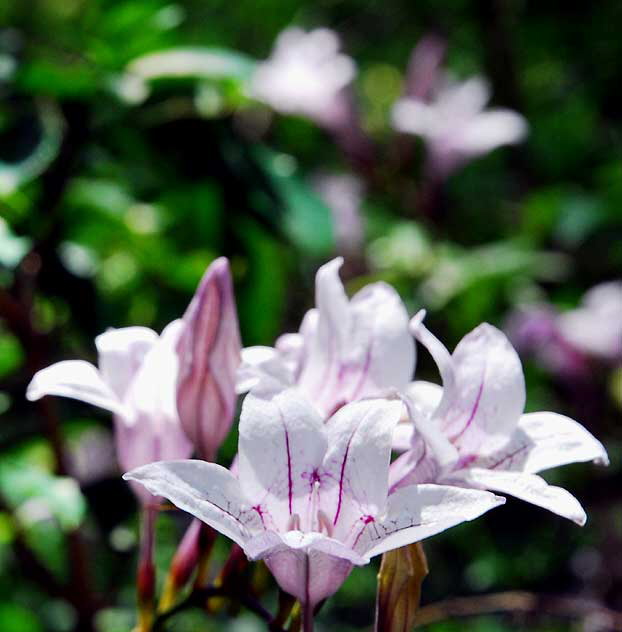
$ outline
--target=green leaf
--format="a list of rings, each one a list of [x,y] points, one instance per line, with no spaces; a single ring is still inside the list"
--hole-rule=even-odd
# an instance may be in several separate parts
[[[84,62],[74,60],[70,63],[45,59],[37,59],[18,68],[15,81],[26,93],[59,98],[76,98],[85,99],[92,98],[101,87],[101,78],[93,67]]]
[[[284,210],[282,230],[289,238],[293,244],[309,255],[317,257],[323,257],[333,253],[335,247],[332,218],[329,208],[313,190],[299,176],[296,163],[293,157],[273,152],[265,148],[258,148],[256,152],[259,161],[263,166],[283,204]]]
[[[46,518],[53,517],[63,529],[69,531],[79,526],[86,512],[86,502],[76,481],[69,477],[62,477],[51,474],[25,460],[6,458],[0,464],[0,491],[10,506],[16,513],[19,520],[27,526]]]
[[[21,605],[14,603],[5,602],[0,604],[0,620],[2,623],[2,628],[3,632],[43,632],[44,629],[42,624],[32,610]]]
[[[21,346],[17,338],[11,334],[0,330],[0,377],[7,376],[20,367],[24,361],[24,354]]]

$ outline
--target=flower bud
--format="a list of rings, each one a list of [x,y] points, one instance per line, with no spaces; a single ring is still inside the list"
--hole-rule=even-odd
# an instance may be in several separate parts
[[[177,407],[182,426],[202,458],[212,460],[231,426],[235,408],[235,384],[236,372],[240,361],[241,345],[230,270],[227,259],[219,258],[209,266],[183,318],[183,327],[176,348],[179,361],[179,372],[177,386]]]
[[[428,573],[428,565],[421,543],[417,542],[401,548],[392,550],[384,553],[378,577],[378,586],[375,631],[380,632],[409,632],[414,628],[415,617],[420,601],[422,583]]]

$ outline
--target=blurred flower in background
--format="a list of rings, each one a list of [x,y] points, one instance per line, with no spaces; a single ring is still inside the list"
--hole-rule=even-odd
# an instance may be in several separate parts
[[[472,159],[485,154],[501,146],[520,142],[527,134],[528,126],[523,116],[511,110],[500,108],[485,109],[491,95],[489,84],[483,77],[475,76],[463,81],[457,80],[447,73],[441,73],[434,81],[427,98],[404,97],[395,104],[392,113],[393,126],[400,132],[417,135],[424,139],[429,153],[430,169],[445,177],[455,169]]]
[[[337,252],[342,255],[348,261],[360,257],[364,246],[364,228],[361,208],[364,192],[364,181],[352,174],[334,174],[322,173],[312,179],[313,186],[330,209],[332,217]]]
[[[622,282],[612,281],[595,286],[586,292],[577,308],[561,312],[552,305],[543,304],[519,307],[507,318],[506,327],[509,336],[520,351],[534,356],[548,370],[561,376],[588,378],[594,363],[612,367],[622,365]]]
[[[356,68],[352,59],[339,51],[340,47],[338,35],[329,29],[320,28],[307,32],[299,28],[292,27],[285,30],[277,38],[271,56],[263,62],[259,64],[252,79],[251,94],[257,99],[264,102],[279,112],[287,114],[295,114],[307,117],[323,125],[331,127],[335,119],[340,117],[342,90],[355,78]]]

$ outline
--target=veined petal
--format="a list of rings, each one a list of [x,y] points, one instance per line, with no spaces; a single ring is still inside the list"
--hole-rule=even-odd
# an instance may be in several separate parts
[[[312,606],[335,593],[346,579],[354,565],[362,565],[368,563],[369,559],[359,555],[338,541],[319,533],[303,533],[299,531],[290,531],[284,534],[268,533],[259,535],[246,544],[245,551],[251,559],[263,559],[282,589],[297,598],[303,603]]]
[[[434,415],[442,430],[463,455],[475,454],[482,443],[497,441],[500,446],[513,432],[523,411],[525,402],[525,385],[520,360],[505,335],[496,328],[484,323],[465,336],[456,348],[448,363],[447,352],[439,341],[421,324],[414,331],[415,335],[430,351],[439,366],[444,383],[443,397]]]
[[[550,412],[538,412],[523,415],[519,421],[518,426],[511,439],[505,446],[487,454],[483,445],[482,452],[486,455],[477,459],[473,465],[487,469],[517,471],[534,473],[569,463],[592,461],[601,465],[608,465],[608,457],[604,446],[580,424],[565,416]]]
[[[408,315],[400,298],[393,288],[383,283],[371,284],[360,290],[349,302],[339,276],[339,270],[344,260],[337,257],[319,269],[316,278],[316,309],[307,312],[294,348],[286,356],[280,348],[282,357],[290,362],[295,378],[321,412],[328,416],[345,403],[366,397],[378,397],[388,388],[404,389],[411,379],[415,363],[415,347],[408,329]]]
[[[37,400],[46,395],[53,395],[77,399],[105,409],[123,417],[128,417],[132,415],[112,390],[104,381],[98,370],[90,363],[80,360],[70,360],[59,362],[37,372],[28,386],[26,397],[31,401]]]
[[[349,302],[339,276],[339,271],[344,258],[338,257],[320,267],[316,275],[316,290],[317,322],[312,335],[308,336],[307,357],[299,379],[299,384],[313,399],[318,406],[322,406],[323,402],[331,397],[332,393],[325,394],[326,389],[332,389],[338,380],[340,360],[348,344],[348,334],[350,322]]]
[[[603,445],[580,424],[568,417],[550,412],[537,412],[523,415],[519,421],[518,427],[533,441],[534,447],[530,452],[523,469],[527,472],[535,472],[570,463],[592,461],[600,465],[608,465],[609,461],[607,453]]]
[[[328,447],[321,473],[321,507],[335,529],[334,536],[344,542],[349,537],[355,538],[360,523],[384,511],[388,492],[388,472],[392,435],[402,413],[403,403],[398,400],[364,400],[345,405],[326,424]]]
[[[146,327],[128,327],[108,330],[95,338],[95,342],[98,353],[98,366],[103,379],[117,395],[122,400],[130,384],[148,352],[158,340],[158,333]]]
[[[227,259],[219,258],[209,266],[183,318],[183,325],[176,348],[179,361],[179,375],[177,385],[177,407],[183,428],[203,457],[212,458],[231,427],[235,409],[236,393],[236,375],[240,360],[241,345],[231,276]]]
[[[479,468],[470,468],[451,474],[457,480],[461,480],[470,486],[480,487],[509,494],[515,497],[548,510],[563,517],[570,519],[582,527],[587,520],[585,512],[576,498],[563,488],[550,485],[538,475],[518,472],[496,471]]]
[[[504,503],[506,500],[491,493],[449,486],[421,484],[402,488],[393,493],[389,498],[386,514],[378,520],[367,525],[366,533],[360,538],[356,550],[370,557],[416,542],[441,532],[462,522],[473,520],[489,510]]]
[[[349,348],[345,363],[346,369],[352,373],[349,399],[378,396],[383,389],[392,388],[400,390],[405,389],[412,378],[416,360],[414,342],[408,328],[408,313],[398,293],[390,286],[382,282],[378,282],[365,287],[354,295],[350,303],[351,317],[351,330],[349,338]]]
[[[246,396],[242,409],[239,426],[238,466],[240,484],[245,494],[260,511],[272,520],[277,529],[284,531],[295,515],[304,522],[309,520],[310,500],[318,480],[318,473],[327,447],[322,418],[311,403],[296,389],[292,388],[270,397],[264,397],[253,392]]]
[[[391,463],[389,470],[389,494],[393,493],[399,488],[418,483],[434,483],[441,477],[442,469],[439,463],[422,437],[421,437],[413,443],[411,449],[401,455]]]
[[[155,462],[135,469],[123,476],[125,480],[136,481],[145,486],[152,494],[165,497],[178,507],[198,518],[231,539],[244,548],[245,543],[253,534],[262,529],[260,515],[250,507],[240,488],[238,481],[228,470],[217,464],[196,460],[182,460]]]

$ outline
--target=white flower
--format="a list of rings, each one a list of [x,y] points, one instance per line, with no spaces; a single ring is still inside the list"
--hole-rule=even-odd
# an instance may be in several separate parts
[[[143,327],[130,327],[110,330],[98,336],[95,341],[98,352],[98,368],[82,360],[61,361],[36,373],[27,389],[27,398],[34,401],[48,394],[77,399],[111,411],[114,415],[118,464],[125,470],[165,458],[185,458],[191,454],[192,447],[180,425],[175,403],[177,372],[177,357],[174,350],[183,323],[178,320],[168,325],[159,337],[153,330]],[[134,489],[144,504],[154,500],[137,485]]]
[[[415,364],[415,348],[408,326],[408,314],[397,292],[387,284],[379,282],[365,286],[349,300],[337,273],[344,260],[337,258],[319,268],[316,277],[316,308],[308,311],[297,334],[286,334],[278,339],[275,347],[252,347],[243,350],[238,385],[239,392],[255,388],[277,391],[292,385],[298,385],[324,415],[328,416],[345,403],[366,397],[382,396],[390,389],[403,390],[411,380]]]
[[[297,597],[309,609],[336,591],[355,565],[364,565],[374,556],[428,537],[466,520],[471,520],[502,503],[503,499],[487,492],[434,485],[409,485],[389,496],[388,477],[392,434],[404,407],[400,401],[368,400],[351,403],[343,407],[326,422],[311,403],[295,388],[266,397],[249,394],[244,401],[240,422],[238,476],[216,464],[193,460],[152,463],[126,474],[124,478],[144,484],[151,493],[163,496],[236,542],[252,560],[263,559],[283,590]]]
[[[414,98],[402,98],[394,105],[392,116],[393,125],[398,131],[421,136],[428,146],[433,164],[446,173],[472,158],[480,156],[502,145],[518,143],[526,136],[528,127],[524,118],[513,110],[498,108],[484,109],[490,97],[490,90],[486,80],[477,76],[458,82],[446,76],[434,87],[430,102]]]
[[[575,420],[550,412],[523,414],[526,394],[522,368],[518,356],[503,333],[491,325],[483,324],[464,337],[451,356],[440,341],[426,329],[420,314],[412,320],[413,333],[431,354],[439,368],[444,387],[428,383],[414,382],[406,398],[413,423],[403,424],[396,435],[396,449],[410,448],[394,462],[391,469],[392,490],[414,482],[436,482],[504,492],[570,519],[581,525],[586,522],[586,515],[578,501],[564,489],[550,485],[535,473],[564,464],[589,461],[607,465],[608,459],[604,446]]]
[[[581,306],[576,309],[561,314],[557,319],[557,326],[562,337],[577,350],[588,355],[610,361],[622,361],[622,281],[612,281],[597,285],[591,289],[584,295]]]
[[[339,92],[355,77],[355,65],[351,58],[339,52],[339,40],[337,35],[329,29],[321,28],[306,32],[298,28],[288,28],[278,36],[270,58],[259,64],[252,79],[251,86],[251,96],[264,102],[279,112],[304,116],[323,123],[331,114]]]

